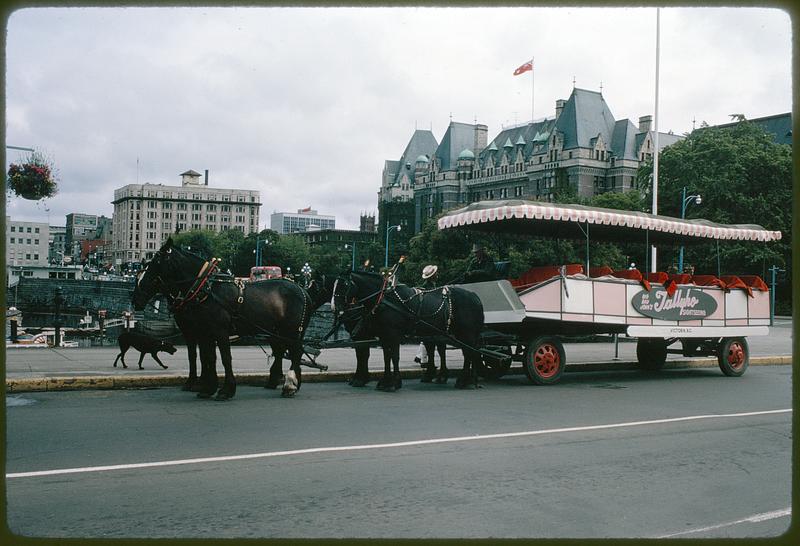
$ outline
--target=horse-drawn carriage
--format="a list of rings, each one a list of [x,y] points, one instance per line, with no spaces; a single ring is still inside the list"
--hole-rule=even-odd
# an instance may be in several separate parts
[[[478,295],[483,305],[487,330],[505,334],[506,353],[521,363],[530,380],[538,384],[556,383],[563,373],[567,361],[561,339],[594,334],[623,334],[637,339],[637,359],[642,368],[655,371],[663,366],[668,352],[690,356],[717,356],[721,370],[728,376],[741,376],[750,364],[746,336],[768,334],[770,307],[768,287],[758,276],[668,274],[664,272],[642,273],[635,269],[615,271],[606,266],[590,267],[589,236],[600,241],[640,242],[646,245],[667,244],[687,245],[710,240],[727,240],[768,242],[781,239],[781,233],[753,225],[722,225],[703,220],[686,220],[638,212],[514,200],[478,202],[452,212],[438,220],[439,229],[465,229],[530,236],[543,236],[586,240],[586,263],[532,268],[517,279],[487,282],[463,286]],[[508,370],[509,360],[484,359],[487,365],[498,376]],[[681,348],[670,348],[678,342]]]
[[[465,387],[476,384],[476,371],[495,378],[507,372],[512,361],[521,361],[530,381],[539,384],[553,384],[562,376],[567,359],[561,339],[592,334],[622,334],[637,338],[637,356],[642,368],[654,370],[663,366],[668,353],[717,356],[723,373],[733,376],[744,374],[749,362],[746,335],[768,335],[769,311],[768,287],[756,276],[670,275],[590,266],[589,235],[601,241],[683,244],[712,240],[745,240],[766,242],[780,239],[781,234],[755,225],[721,225],[702,220],[684,220],[635,212],[515,200],[478,202],[440,218],[439,229],[474,229],[523,235],[586,239],[586,263],[536,267],[517,278],[424,290],[393,284],[389,278],[374,273],[352,272],[346,277],[317,279],[305,288],[283,278],[247,283],[215,273],[216,263],[181,250],[168,241],[139,276],[133,298],[139,309],[157,292],[167,296],[190,350],[190,374],[187,387],[209,397],[217,388],[215,353],[219,347],[226,378],[216,397],[223,400],[234,396],[236,385],[231,363],[230,338],[240,335],[262,336],[272,346],[274,357],[267,386],[276,388],[283,379],[283,394],[292,397],[300,385],[300,367],[304,353],[316,368],[315,356],[326,346],[323,340],[303,340],[313,311],[328,301],[335,302],[357,350],[356,378],[368,376],[363,343],[377,337],[383,347],[385,370],[378,387],[390,391],[400,387],[399,344],[403,335],[440,336],[464,352],[464,368],[455,386]],[[200,347],[203,375],[197,378],[194,347]],[[281,360],[285,353],[293,363],[282,380]],[[669,348],[680,341],[681,349]]]

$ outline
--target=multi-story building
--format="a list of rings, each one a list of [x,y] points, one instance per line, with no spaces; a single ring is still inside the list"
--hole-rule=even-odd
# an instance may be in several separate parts
[[[270,220],[270,228],[275,231],[281,234],[290,234],[304,232],[310,229],[335,229],[335,216],[327,215],[321,215],[316,211],[308,207],[303,209],[299,209],[297,213],[283,212],[276,212],[271,215]]]
[[[22,277],[34,276],[34,269],[48,266],[49,235],[49,225],[46,223],[15,221],[6,215],[6,276],[7,285],[13,285]]]
[[[66,215],[66,229],[65,246],[67,254],[76,260],[79,255],[80,251],[80,241],[95,238],[98,224],[98,215],[82,213],[70,213]]]
[[[438,148],[439,144],[431,131],[416,129],[408,143],[399,160],[385,160],[382,176],[382,183],[378,195],[378,231],[381,244],[385,246],[388,226],[400,226],[400,232],[393,231],[391,235],[392,241],[392,258],[407,250],[409,240],[414,231],[415,222],[414,209],[414,195],[416,184],[417,164],[427,164]],[[468,127],[464,124],[457,124],[458,127]]]
[[[746,119],[747,122],[755,124],[764,130],[764,132],[772,136],[775,143],[782,144],[792,145],[792,124],[791,113],[784,113],[758,118]],[[744,116],[740,116],[740,120],[729,123],[713,126],[708,126],[708,128],[729,128],[745,120]],[[701,130],[707,127],[701,127],[696,130]],[[738,117],[734,115],[731,117]]]
[[[66,254],[66,226],[49,226],[49,240],[48,261],[52,264],[61,264]]]
[[[357,244],[369,244],[377,242],[378,236],[377,232],[372,232],[357,230],[331,229],[324,229],[320,230],[313,230],[300,233],[303,238],[304,242],[310,246],[333,247],[337,247],[342,248],[346,245]]]
[[[49,227],[48,223],[15,221],[6,215],[6,263],[10,266],[48,266],[49,248]]]
[[[360,225],[359,230],[363,232],[376,232],[377,228],[375,214],[373,213],[362,213],[360,216]]]
[[[126,185],[114,192],[113,235],[112,252],[115,266],[134,261],[151,258],[171,234],[189,230],[223,231],[233,229],[241,231],[246,235],[259,231],[260,191],[252,190],[208,187],[208,170],[203,184],[200,180],[201,175],[192,169],[181,174],[181,186],[172,186],[151,183]]]
[[[640,117],[638,126],[627,119],[615,120],[601,93],[575,88],[568,99],[556,101],[555,116],[505,128],[486,145],[486,126],[451,122],[443,139],[432,154],[418,157],[412,166],[406,165],[406,171],[413,171],[414,232],[419,231],[425,221],[446,210],[480,200],[505,199],[515,198],[552,201],[557,188],[569,189],[582,198],[609,191],[620,192],[633,189],[637,168],[653,156],[655,142],[651,115]],[[679,141],[680,136],[659,132],[659,149]],[[381,199],[385,198],[382,186]]]

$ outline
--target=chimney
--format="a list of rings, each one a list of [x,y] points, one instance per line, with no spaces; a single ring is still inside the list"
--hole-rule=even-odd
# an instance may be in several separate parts
[[[208,176],[209,170],[207,169],[205,169],[204,174],[204,183],[207,187],[208,185]]]
[[[474,127],[474,140],[473,151],[476,156],[482,150],[487,146],[488,126],[483,124],[475,124]]]
[[[653,116],[649,115],[639,117],[639,133],[649,132],[651,129],[652,117]]]
[[[559,117],[564,108],[566,101],[563,99],[558,99],[556,102],[556,107],[555,111],[556,119]]]

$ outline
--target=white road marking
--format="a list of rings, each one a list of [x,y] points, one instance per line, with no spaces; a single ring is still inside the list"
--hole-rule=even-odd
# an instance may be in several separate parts
[[[756,523],[791,515],[791,508],[758,514],[737,520],[711,526],[684,531],[655,537],[659,539],[676,537],[679,536],[704,532],[745,523]]]
[[[122,470],[220,462],[322,453],[400,448],[427,445],[535,436],[574,432],[582,432],[674,423],[714,419],[737,418],[766,415],[792,413],[792,408],[775,410],[727,414],[714,414],[631,422],[515,432],[431,439],[389,443],[343,446],[325,447],[236,455],[114,465],[70,468],[38,471],[7,473],[6,479]]]

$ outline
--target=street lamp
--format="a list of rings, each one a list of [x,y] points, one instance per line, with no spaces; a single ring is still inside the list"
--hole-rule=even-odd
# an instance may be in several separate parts
[[[388,267],[389,243],[390,231],[396,229],[398,232],[402,230],[400,225],[393,225],[391,226],[387,226],[386,235],[385,261],[385,267],[389,268]]]
[[[356,250],[356,243],[354,240],[353,242],[349,244],[345,244],[344,247],[345,250],[350,249],[352,249],[352,261],[351,270],[355,272]]]
[[[262,257],[263,255],[263,251],[261,248],[262,244],[271,245],[271,243],[268,239],[262,240],[257,239],[256,244],[256,248],[253,253],[256,255],[256,266],[261,266]]]
[[[683,187],[682,192],[681,215],[681,219],[685,219],[685,213],[687,205],[693,200],[698,206],[702,203],[702,199],[699,194],[686,196],[686,187]],[[682,244],[679,251],[678,273],[683,273],[683,267],[684,247]]]

